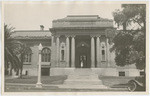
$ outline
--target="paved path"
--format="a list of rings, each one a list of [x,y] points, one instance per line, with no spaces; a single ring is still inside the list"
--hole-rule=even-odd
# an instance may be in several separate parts
[[[127,88],[115,88],[101,89],[73,89],[61,88],[57,87],[61,85],[51,84],[43,84],[43,88],[36,88],[35,85],[37,84],[24,84],[14,83],[16,84],[12,83],[6,83],[5,86],[6,86],[5,89],[6,92],[99,92],[104,91],[104,92],[108,91],[115,92],[126,92],[128,91]]]

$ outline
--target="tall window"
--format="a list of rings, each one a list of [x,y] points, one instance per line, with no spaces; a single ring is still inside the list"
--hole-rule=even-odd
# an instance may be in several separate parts
[[[42,62],[50,62],[51,54],[51,50],[49,48],[45,48],[43,49],[41,55],[42,53]]]
[[[102,43],[101,44],[102,49],[101,47],[102,51],[101,49],[102,56],[102,61],[106,61],[106,47],[104,42]]]
[[[60,46],[61,46],[60,49],[60,54],[61,52],[60,56],[62,62],[63,61],[65,60],[65,43],[63,41]]]
[[[64,50],[61,50],[61,56],[62,54],[61,59],[63,62],[64,60]]]
[[[29,48],[27,51],[27,52],[24,57],[24,62],[31,62],[32,50]]]

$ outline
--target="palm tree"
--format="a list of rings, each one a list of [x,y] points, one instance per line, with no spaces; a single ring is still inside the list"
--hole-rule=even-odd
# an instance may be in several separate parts
[[[10,63],[11,69],[11,70],[14,69],[16,71],[20,66],[20,61],[18,57],[19,52],[18,51],[18,50],[20,47],[21,42],[20,42],[16,40],[12,37],[12,34],[14,34],[14,27],[10,27],[10,26],[4,24],[4,56],[5,54],[4,59],[5,65],[5,69],[6,71]],[[11,73],[10,74],[11,76]]]
[[[20,55],[19,57],[20,61],[20,69],[19,67],[20,71],[20,74],[19,72],[20,78],[22,78],[22,76],[23,64],[24,60],[26,53],[27,55],[30,50],[30,48],[25,45],[27,44],[23,44],[22,42],[21,47],[19,51]]]

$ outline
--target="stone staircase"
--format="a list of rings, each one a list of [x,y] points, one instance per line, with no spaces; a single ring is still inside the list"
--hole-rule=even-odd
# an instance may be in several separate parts
[[[83,68],[77,68],[79,69],[75,69],[73,73],[67,76],[69,77],[64,81],[64,84],[59,86],[59,88],[63,88],[78,89],[105,89],[108,87],[104,85],[103,86],[102,82],[98,77],[98,75],[91,71],[93,70],[88,68],[87,69]]]

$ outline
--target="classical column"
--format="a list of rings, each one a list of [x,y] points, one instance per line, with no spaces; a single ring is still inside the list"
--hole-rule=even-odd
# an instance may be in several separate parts
[[[70,37],[66,36],[66,57],[67,67],[69,67],[69,50],[70,52],[69,43],[69,38]]]
[[[95,67],[95,45],[94,38],[95,37],[91,36],[91,67]]]
[[[107,50],[107,60],[108,68],[110,65],[110,61],[109,63],[110,60],[110,56],[109,58],[110,54],[109,48],[110,50],[109,44],[109,40],[110,39],[106,38]]]
[[[71,45],[71,66],[74,67],[75,67],[75,36],[72,36],[71,43],[72,47]]]
[[[100,38],[99,37],[101,36],[97,36],[96,42],[97,46],[96,50],[97,48],[97,67],[100,67]]]
[[[59,57],[60,59],[59,54],[59,45],[60,41],[59,40],[59,36],[57,36],[56,39],[56,47],[57,51],[56,56],[56,65],[58,68],[59,64]]]

